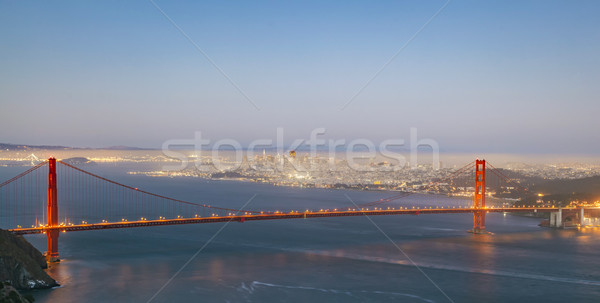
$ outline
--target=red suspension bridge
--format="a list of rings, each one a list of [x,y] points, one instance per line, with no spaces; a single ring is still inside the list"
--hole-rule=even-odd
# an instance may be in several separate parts
[[[516,187],[523,187],[484,160],[475,160],[436,182],[428,185],[425,190],[431,189],[457,178],[467,173],[474,172],[474,206],[425,208],[417,207],[383,207],[386,203],[406,197],[412,192],[402,192],[388,198],[370,202],[343,209],[327,209],[298,211],[244,210],[221,207],[175,199],[143,190],[116,182],[55,159],[51,158],[0,184],[0,227],[5,228],[14,234],[46,234],[48,242],[46,256],[49,262],[59,261],[58,240],[61,232],[169,225],[224,222],[235,221],[240,222],[262,220],[387,215],[404,215],[472,213],[474,217],[472,233],[485,233],[485,217],[487,213],[502,212],[551,212],[555,214],[553,224],[560,227],[563,210],[552,207],[486,207],[486,163],[496,180],[512,184]],[[583,222],[584,207],[563,209],[572,212]],[[40,168],[47,167],[47,171]]]

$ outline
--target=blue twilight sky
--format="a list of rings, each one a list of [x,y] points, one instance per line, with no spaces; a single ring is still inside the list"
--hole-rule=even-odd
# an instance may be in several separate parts
[[[417,127],[420,137],[438,140],[442,150],[468,152],[553,153],[600,153],[599,117],[600,109],[600,1],[451,1],[343,111],[339,109],[444,5],[445,1],[238,1],[197,1],[155,2],[239,87],[261,110],[256,109],[149,1],[102,1],[0,1],[0,142],[100,147],[114,145],[158,147],[167,139],[192,138],[196,130],[214,141],[228,137],[246,144],[253,139],[275,138],[277,127],[283,127],[286,142],[308,137],[313,128],[326,127],[326,138],[342,139],[367,138],[377,142],[386,139],[409,139],[409,127]]]

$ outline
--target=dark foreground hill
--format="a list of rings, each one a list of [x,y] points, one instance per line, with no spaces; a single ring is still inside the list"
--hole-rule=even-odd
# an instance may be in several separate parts
[[[49,276],[44,270],[47,266],[44,256],[34,247],[21,236],[16,236],[5,230],[0,230],[0,282],[6,282],[18,289],[30,289],[49,288],[58,285],[56,281]]]
[[[34,298],[29,294],[24,296],[19,293],[14,287],[7,282],[0,282],[0,303],[30,303],[34,302]]]

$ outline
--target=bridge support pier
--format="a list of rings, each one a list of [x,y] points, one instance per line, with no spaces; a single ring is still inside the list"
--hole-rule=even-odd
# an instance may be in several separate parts
[[[550,215],[550,227],[554,227],[559,228],[563,227],[562,218],[562,208],[559,208],[557,212],[551,212]]]
[[[58,222],[57,195],[57,185],[56,162],[56,158],[52,157],[49,160],[49,173],[48,180],[49,184],[48,191],[48,212],[47,216],[48,220],[47,225],[49,227],[54,227],[59,225]],[[48,250],[45,254],[47,262],[59,262],[58,244],[59,230],[50,230],[46,232],[48,242],[47,243],[47,248]]]
[[[476,211],[473,213],[474,217],[474,221],[475,221],[473,229],[470,231],[474,234],[485,234],[489,233],[485,230],[485,211],[484,211],[478,210],[480,211]]]
[[[599,218],[597,217],[598,213],[597,210],[592,209],[588,209],[587,218],[585,216],[585,210],[583,207],[580,209],[579,218],[579,225],[580,227],[584,227],[588,226],[591,227],[595,227],[599,226]]]
[[[54,262],[59,262],[60,260],[58,250],[58,243],[59,231],[57,230],[53,230],[46,233],[47,237],[47,247],[48,251],[45,253],[46,261],[51,263]]]

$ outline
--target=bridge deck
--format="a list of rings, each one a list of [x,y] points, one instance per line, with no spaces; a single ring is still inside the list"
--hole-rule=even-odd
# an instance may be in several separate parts
[[[192,224],[213,223],[235,221],[239,222],[265,220],[292,219],[334,217],[356,216],[397,215],[443,214],[470,213],[482,210],[475,208],[425,208],[423,209],[389,209],[354,211],[320,211],[276,213],[241,215],[187,218],[114,222],[71,225],[50,227],[46,226],[42,226],[29,228],[24,228],[8,229],[14,234],[22,235],[27,234],[36,234],[45,233],[51,230],[57,230],[65,232],[125,228],[157,226],[166,225]],[[513,207],[511,208],[487,208],[483,209],[486,213],[515,212],[547,212],[558,211],[558,208],[545,207],[539,208],[532,207],[528,208],[523,208]],[[580,208],[561,208],[565,211],[572,211]]]

